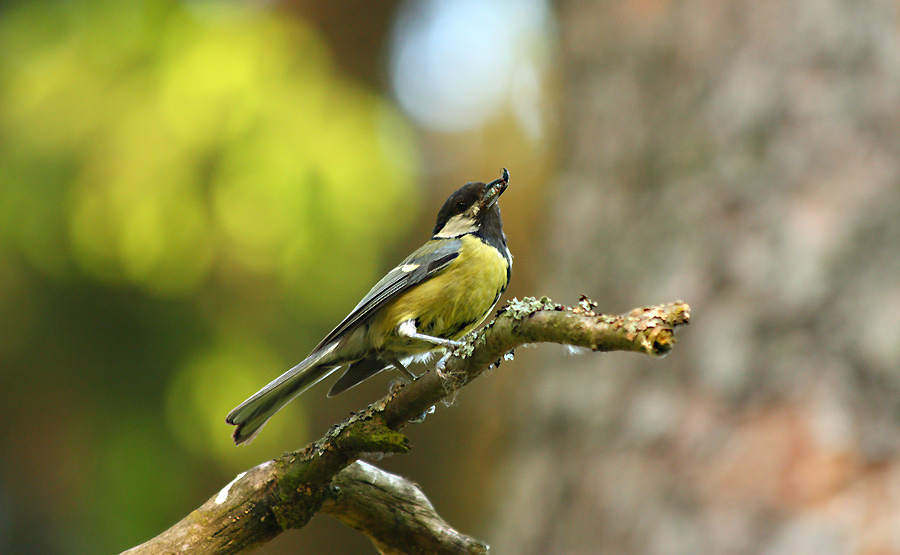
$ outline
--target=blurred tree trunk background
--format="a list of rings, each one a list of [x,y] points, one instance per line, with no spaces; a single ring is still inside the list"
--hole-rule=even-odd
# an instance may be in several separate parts
[[[426,239],[445,195],[466,181],[492,179],[506,165],[513,182],[501,205],[516,267],[507,297],[543,294],[568,305],[586,293],[607,313],[681,298],[692,305],[692,325],[666,360],[619,354],[569,355],[560,348],[527,349],[408,432],[415,450],[377,463],[418,483],[450,525],[489,543],[495,553],[900,553],[900,3],[896,0],[804,0],[741,2],[641,0],[313,2],[17,1],[0,8],[0,397],[0,552],[90,554],[124,550],[162,531],[248,468],[316,438],[333,423],[383,395],[393,375],[327,400],[325,384],[290,404],[249,448],[235,449],[223,416],[240,401],[302,358],[388,269]],[[369,541],[329,517],[316,517],[308,528],[279,536],[262,553],[366,553]]]
[[[581,2],[559,1],[562,163],[554,180],[541,293],[566,303],[585,292],[610,312],[681,297],[693,306],[692,324],[671,356],[663,361],[628,355],[568,356],[546,348],[528,356],[540,359],[531,372],[500,372],[517,398],[509,421],[517,430],[496,486],[498,522],[489,539],[497,553],[900,553],[900,99],[900,51],[897,1],[802,0],[745,2],[638,0]]]

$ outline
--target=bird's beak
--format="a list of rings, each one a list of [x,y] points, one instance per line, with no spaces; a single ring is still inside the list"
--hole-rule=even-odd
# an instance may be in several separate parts
[[[493,181],[485,185],[484,194],[481,204],[485,207],[490,207],[494,205],[499,197],[507,188],[509,180],[509,173],[507,169],[503,167],[501,178]]]

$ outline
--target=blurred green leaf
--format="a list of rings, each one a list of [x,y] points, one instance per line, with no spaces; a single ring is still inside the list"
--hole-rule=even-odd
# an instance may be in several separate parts
[[[171,430],[184,448],[200,457],[213,457],[219,459],[228,472],[236,472],[258,462],[258,449],[237,449],[231,439],[230,433],[233,429],[225,424],[225,415],[240,402],[263,385],[258,376],[276,377],[288,366],[260,340],[235,334],[227,334],[186,360],[170,384],[166,402],[167,421]],[[302,415],[302,403],[294,403],[289,406],[282,417],[267,424],[266,433],[259,436],[254,443],[255,448],[269,449],[288,444],[286,435],[289,430],[291,437],[304,436],[307,421]]]
[[[192,13],[173,3],[73,2],[62,15],[22,3],[0,22],[0,42],[10,50],[0,60],[0,132],[5,139],[0,156],[0,188],[8,218],[3,235],[40,268],[64,269],[67,257],[94,279],[135,285],[150,293],[168,295],[195,292],[218,259],[256,272],[277,274],[288,252],[292,264],[318,264],[323,254],[317,243],[353,242],[358,235],[379,228],[379,239],[395,237],[414,204],[411,193],[415,155],[409,133],[383,133],[385,119],[396,132],[400,119],[382,98],[342,79],[330,68],[326,45],[308,28],[292,20],[236,4],[213,4]],[[61,33],[22,34],[20,28],[61,28]]]
[[[93,553],[127,547],[172,523],[176,515],[209,496],[224,477],[260,461],[260,453],[284,449],[306,433],[303,403],[292,403],[247,450],[234,447],[224,417],[231,408],[302,357],[326,327],[378,278],[385,256],[417,215],[416,154],[411,129],[388,101],[333,69],[327,43],[306,23],[254,3],[75,0],[67,2],[17,2],[0,9],[0,275],[0,318],[6,323],[0,353],[6,395],[0,413],[17,430],[0,458],[23,457],[9,480],[26,484],[41,478],[31,460],[37,456],[81,461],[69,466],[71,484],[86,467],[85,487],[65,488],[48,481],[46,490],[60,494],[52,511],[61,521],[33,528],[78,552]],[[30,545],[22,521],[12,523],[15,545],[0,544],[0,551]],[[17,515],[45,513],[38,499],[15,499]],[[59,432],[68,442],[29,434],[58,429],[61,421],[78,433]],[[54,447],[38,450],[21,450],[16,441]],[[67,400],[43,410],[43,399]]]

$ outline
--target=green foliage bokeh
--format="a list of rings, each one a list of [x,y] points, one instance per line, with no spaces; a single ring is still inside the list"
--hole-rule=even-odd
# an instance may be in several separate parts
[[[271,425],[252,450],[232,448],[223,418],[230,408],[287,367],[379,277],[386,253],[412,222],[418,207],[416,154],[406,122],[383,97],[341,76],[331,64],[327,47],[309,26],[283,13],[236,3],[83,1],[21,2],[0,11],[0,319],[0,382],[5,398],[0,413],[11,433],[0,445],[16,457],[4,457],[0,499],[16,507],[13,520],[0,533],[0,550],[26,544],[28,530],[40,530],[49,551],[94,553],[126,548],[171,523],[171,515],[188,510],[227,475],[261,459],[260,450],[286,446],[283,435],[304,430],[301,403]],[[208,482],[187,480],[191,464],[210,468]],[[38,505],[43,495],[57,499],[50,507]]]

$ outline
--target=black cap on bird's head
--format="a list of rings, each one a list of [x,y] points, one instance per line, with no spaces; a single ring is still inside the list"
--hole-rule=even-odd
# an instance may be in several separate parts
[[[509,184],[509,171],[504,167],[500,178],[487,184],[480,182],[470,182],[455,191],[445,202],[439,212],[433,233],[433,237],[440,238],[454,237],[477,232],[483,227],[502,229],[499,207],[497,201]]]

